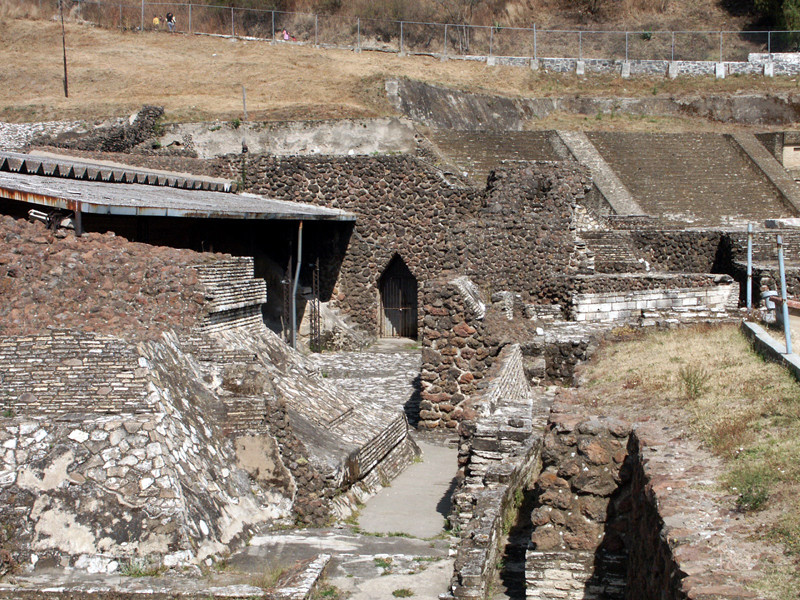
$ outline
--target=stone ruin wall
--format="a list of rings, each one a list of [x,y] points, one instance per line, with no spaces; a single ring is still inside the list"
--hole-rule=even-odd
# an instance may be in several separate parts
[[[570,311],[579,323],[553,322],[554,306],[524,304],[520,295],[504,292],[496,293],[492,298],[495,302],[486,305],[481,289],[466,277],[444,276],[426,283],[421,292],[423,316],[420,334],[422,349],[420,420],[418,425],[423,428],[455,428],[460,420],[472,418],[471,397],[478,391],[482,381],[503,348],[512,343],[520,343],[528,378],[566,383],[571,382],[575,367],[589,358],[609,324],[634,322],[644,325],[663,325],[735,318],[739,287],[729,276],[644,274],[628,277],[607,276],[585,278],[577,277],[575,287],[581,290],[584,280],[596,286],[587,289],[620,290],[602,293],[575,293],[570,304]]]
[[[696,445],[657,423],[632,425],[620,419],[591,415],[564,395],[553,405],[541,450],[542,468],[535,485],[536,507],[530,517],[534,528],[526,558],[527,597],[547,600],[671,598],[756,598],[748,588],[754,578],[755,547],[730,528],[731,538],[712,535],[728,522],[723,495],[709,487],[718,461]]]
[[[136,415],[87,413],[87,406],[57,415],[39,416],[40,410],[3,420],[2,439],[4,449],[0,518],[15,534],[3,543],[11,546],[18,560],[32,564],[74,566],[97,572],[113,572],[122,560],[140,556],[168,565],[188,563],[224,553],[229,545],[241,544],[253,524],[291,515],[292,491],[286,483],[289,477],[271,440],[263,439],[265,462],[272,461],[271,479],[254,480],[238,464],[235,441],[222,435],[213,417],[218,400],[196,379],[197,363],[185,353],[173,335],[158,342],[145,342],[139,346],[138,367],[146,372],[147,391]]]
[[[262,325],[258,308],[265,299],[264,282],[252,280],[253,260],[130,243],[112,235],[53,233],[39,225],[2,217],[0,235],[6,243],[0,252],[3,338],[0,348],[2,426],[0,430],[0,520],[3,524],[0,548],[12,550],[16,560],[29,564],[75,566],[99,572],[114,572],[123,560],[139,557],[169,565],[189,563],[221,555],[242,542],[254,524],[285,517],[316,524],[328,520],[333,492],[286,417],[286,404],[268,395],[247,396],[247,388],[220,397],[207,364],[252,360],[254,354],[211,339],[222,334],[252,341],[254,335],[272,336]],[[369,447],[371,465],[381,458],[378,442]],[[393,462],[408,463],[405,454]],[[281,366],[286,358],[271,356]]]
[[[482,384],[480,392],[474,397],[475,418],[461,423],[459,430],[459,484],[454,492],[450,520],[451,529],[459,534],[451,588],[456,598],[485,597],[497,569],[498,547],[507,522],[519,507],[518,499],[522,489],[526,486],[538,459],[546,413],[537,403],[524,371],[522,354],[519,344],[504,347]]]
[[[52,232],[38,221],[32,223],[5,216],[0,217],[0,286],[0,335],[9,336],[47,333],[50,328],[69,329],[79,328],[97,333],[119,336],[122,331],[130,340],[157,339],[165,328],[188,332],[203,318],[207,291],[196,271],[186,265],[213,263],[229,256],[201,253],[129,242],[112,234],[89,233],[79,238],[63,230]]]
[[[534,163],[497,169],[485,190],[476,190],[451,175],[447,175],[416,158],[405,156],[359,157],[292,157],[246,156],[247,190],[282,200],[300,201],[354,212],[358,218],[338,275],[334,299],[360,325],[374,333],[378,322],[380,275],[396,254],[402,257],[420,285],[450,271],[462,271],[487,290],[513,289],[533,301],[548,303],[566,298],[567,274],[575,243],[570,229],[575,205],[591,188],[587,172],[578,166],[559,163]],[[221,161],[217,175],[236,179],[241,177],[242,157],[236,154]]]

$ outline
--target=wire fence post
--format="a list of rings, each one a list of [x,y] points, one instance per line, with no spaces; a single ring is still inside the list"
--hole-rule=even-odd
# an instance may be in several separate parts
[[[449,25],[445,24],[444,29],[444,46],[443,53],[444,57],[447,57],[447,30],[448,26]]]
[[[579,60],[582,60],[582,30],[579,30]]]
[[[234,12],[234,8],[232,7],[231,7],[231,36],[235,38]]]
[[[404,55],[404,26],[403,21],[400,21],[400,42],[399,51],[400,55]]]
[[[119,24],[119,28],[122,29],[122,6],[120,3],[119,8],[119,18],[118,20]]]
[[[493,52],[493,38],[494,26],[491,26],[490,29],[489,53],[489,56],[492,56]]]
[[[315,47],[319,46],[318,45],[318,15],[315,14]]]
[[[358,17],[357,22],[357,48],[360,53],[361,48],[360,39],[360,17]]]
[[[769,54],[771,59],[771,31],[768,31],[768,56]]]
[[[188,18],[189,23],[188,28],[189,26],[189,34],[193,34],[192,19],[192,8],[193,6],[190,2],[189,7],[189,20]]]
[[[140,31],[144,33],[144,21],[145,5],[144,0],[142,0],[141,3],[141,20]]]
[[[534,22],[533,29],[533,57],[535,61],[537,58],[537,34],[536,25]]]
[[[719,36],[719,57],[720,55],[719,62],[723,62],[723,33],[724,32],[720,31]]]
[[[629,49],[629,32],[625,31],[625,59],[626,63],[628,61]]]
[[[274,44],[275,40],[275,12],[273,9],[271,12],[271,33],[272,41]]]
[[[671,61],[674,62],[675,58],[675,33],[673,30],[672,34],[671,47]]]

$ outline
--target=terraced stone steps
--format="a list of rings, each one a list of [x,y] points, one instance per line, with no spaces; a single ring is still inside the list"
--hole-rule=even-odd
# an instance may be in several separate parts
[[[699,133],[663,134],[641,133],[593,132],[586,135],[646,213],[680,225],[695,225],[718,226],[760,221],[771,216],[793,216],[777,189],[729,135]]]
[[[502,160],[538,161],[556,161],[568,158],[564,151],[559,151],[558,142],[553,140],[554,133],[546,131],[516,132],[478,131],[436,131],[428,136],[442,154],[477,184],[485,184],[490,171],[499,166]]]
[[[615,230],[613,231],[591,231],[583,232],[579,235],[586,243],[587,249],[594,254],[595,273],[621,273],[646,271],[648,266],[645,261],[636,256],[630,231]]]
[[[231,259],[217,261],[213,263],[195,266],[199,278],[206,289],[206,298],[210,301],[207,306],[208,313],[200,327],[204,333],[216,332],[235,327],[256,328],[263,326],[261,307],[267,300],[266,283],[261,279],[253,278],[254,259],[250,257],[236,257]]]
[[[578,132],[557,131],[558,136],[565,145],[572,156],[580,163],[590,169],[596,188],[608,204],[615,215],[641,215],[645,214],[625,184],[618,176],[597,150],[585,133]]]

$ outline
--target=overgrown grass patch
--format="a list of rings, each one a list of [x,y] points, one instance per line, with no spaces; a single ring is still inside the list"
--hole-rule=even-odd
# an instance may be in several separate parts
[[[145,577],[156,577],[164,574],[168,569],[162,565],[153,563],[143,558],[133,558],[123,563],[120,567],[120,574],[124,576],[136,578]]]

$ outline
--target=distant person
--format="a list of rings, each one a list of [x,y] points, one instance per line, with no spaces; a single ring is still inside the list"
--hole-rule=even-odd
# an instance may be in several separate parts
[[[176,22],[173,13],[169,12],[168,12],[166,16],[166,22],[170,33],[174,32]]]
[[[284,28],[282,32],[283,38],[284,41],[288,42],[290,39],[290,35],[286,29]]]
[[[161,22],[159,17],[158,16],[154,16],[152,23],[153,23],[153,28],[154,30],[158,30],[160,28],[160,24]]]

